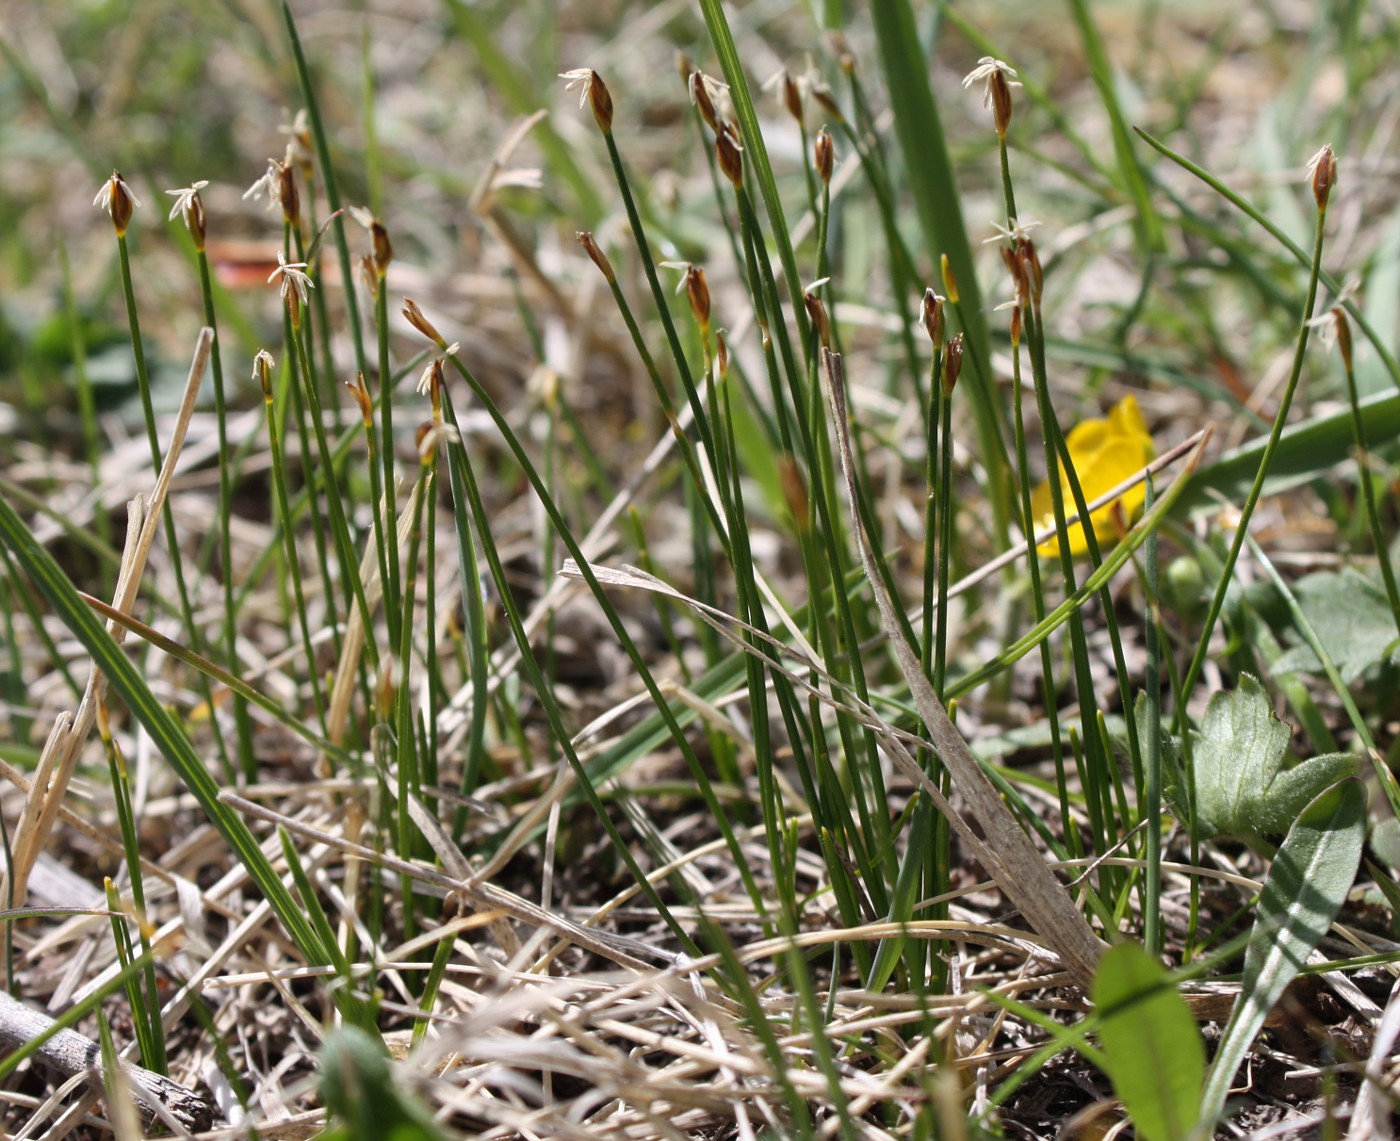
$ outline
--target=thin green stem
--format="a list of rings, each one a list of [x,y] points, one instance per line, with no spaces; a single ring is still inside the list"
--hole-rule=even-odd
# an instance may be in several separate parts
[[[1177,696],[1177,733],[1184,732],[1188,704],[1206,660],[1211,639],[1233,576],[1233,571],[1248,534],[1250,520],[1260,497],[1300,379],[1311,328],[1311,320],[1316,298],[1324,239],[1325,207],[1317,210],[1314,241],[1304,310],[1299,325],[1291,370],[1257,472],[1241,509],[1235,532],[1204,622],[1201,636]]]

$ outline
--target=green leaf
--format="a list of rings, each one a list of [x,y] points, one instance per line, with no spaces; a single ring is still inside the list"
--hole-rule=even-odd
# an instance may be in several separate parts
[[[1350,408],[1343,407],[1340,411],[1296,423],[1284,431],[1272,459],[1262,494],[1275,495],[1310,481],[1350,458],[1355,441]],[[1216,462],[1197,471],[1174,512],[1178,517],[1207,515],[1219,511],[1221,499],[1236,503],[1243,501],[1260,466],[1268,434],[1226,453]],[[1375,450],[1393,441],[1400,433],[1400,393],[1389,392],[1362,400],[1360,407],[1370,447]]]
[[[1205,1067],[1204,1045],[1194,1018],[1161,964],[1136,943],[1122,943],[1109,950],[1102,959],[1094,982],[1093,999],[1103,1021],[1099,1033],[1104,1067],[1141,1137],[1151,1141],[1170,1141],[1185,1136],[1198,1113],[1200,1089]]]
[[[1366,575],[1349,566],[1338,572],[1317,572],[1296,582],[1293,593],[1326,652],[1336,666],[1344,683],[1349,685],[1375,664],[1395,660],[1397,637],[1394,617],[1384,591]],[[1323,665],[1314,650],[1295,633],[1294,644],[1273,664],[1276,671],[1322,672]]]
[[[430,1110],[414,1097],[403,1091],[402,1084],[394,1079],[394,1067],[380,1043],[360,1029],[346,1025],[328,1035],[321,1052],[321,1092],[326,1107],[339,1125],[329,1135],[351,1141],[442,1141],[443,1135],[434,1122]]]
[[[1227,1025],[1203,1095],[1198,1136],[1208,1136],[1223,1109],[1235,1073],[1267,1016],[1330,926],[1352,885],[1365,843],[1366,795],[1360,781],[1346,780],[1323,791],[1294,823],[1278,852],[1258,903],[1255,924],[1246,956],[1240,998]]]
[[[870,7],[897,137],[908,174],[908,185],[930,257],[946,252],[962,300],[955,310],[965,329],[969,346],[970,376],[976,381],[970,387],[980,455],[989,472],[987,484],[998,526],[1009,509],[1004,440],[990,368],[990,341],[972,248],[963,216],[955,169],[930,81],[930,71],[910,0],[875,0]]]
[[[1195,792],[1194,832],[1199,839],[1224,835],[1262,847],[1262,837],[1288,832],[1305,806],[1323,789],[1357,773],[1358,759],[1348,754],[1327,754],[1290,766],[1285,753],[1291,730],[1275,717],[1264,689],[1257,680],[1245,673],[1236,692],[1215,694],[1195,735],[1192,772]],[[1178,812],[1187,817],[1187,805],[1178,803]]]

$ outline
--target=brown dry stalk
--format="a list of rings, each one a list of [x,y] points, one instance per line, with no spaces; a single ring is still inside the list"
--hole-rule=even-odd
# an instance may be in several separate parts
[[[46,742],[16,829],[13,844],[12,906],[24,905],[29,874],[56,821],[81,750],[89,735],[106,681],[95,665],[91,667],[84,694],[75,713],[60,712]],[[168,450],[148,502],[143,504],[139,496],[129,504],[128,530],[112,606],[129,612],[136,598],[151,545],[154,540],[212,348],[214,331],[208,327],[200,329],[183,397]],[[126,630],[109,620],[108,631],[119,644],[124,639]]]
[[[903,749],[890,750],[899,765],[937,805],[1001,889],[1061,959],[1079,985],[1088,989],[1104,946],[1033,843],[1019,825],[980,766],[966,740],[954,726],[900,626],[891,599],[876,568],[861,527],[847,415],[846,391],[840,356],[822,348],[821,360],[832,410],[839,455],[852,515],[851,529],[885,629],[918,712],[958,790],[968,803],[970,820],[954,810],[923,771]]]

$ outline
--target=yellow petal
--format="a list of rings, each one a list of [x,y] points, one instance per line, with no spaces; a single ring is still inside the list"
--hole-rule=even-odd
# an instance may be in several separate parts
[[[1150,460],[1155,454],[1155,447],[1148,431],[1139,405],[1135,397],[1129,393],[1110,411],[1109,420],[1116,433],[1138,440],[1146,458]]]
[[[1155,450],[1136,399],[1130,394],[1111,410],[1108,419],[1090,419],[1079,424],[1067,435],[1067,443],[1086,503],[1090,502],[1137,473],[1152,457]],[[1120,511],[1124,520],[1131,520],[1142,507],[1146,490],[1141,484],[1090,514],[1094,533],[1101,547],[1112,545],[1119,537],[1115,514]],[[1033,492],[1031,507],[1037,528],[1054,525],[1050,486],[1046,480]],[[1077,556],[1087,552],[1088,544],[1081,524],[1076,523],[1067,530],[1071,554]],[[1059,551],[1058,540],[1049,539],[1037,548],[1041,554],[1054,555]],[[1073,513],[1073,502],[1067,479],[1062,473],[1062,486],[1067,513]]]

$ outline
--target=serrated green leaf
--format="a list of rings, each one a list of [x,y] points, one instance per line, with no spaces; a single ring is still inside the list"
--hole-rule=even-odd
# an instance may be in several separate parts
[[[1257,906],[1256,919],[1245,961],[1241,993],[1214,1061],[1203,1097],[1198,1136],[1207,1136],[1222,1111],[1236,1071],[1266,1018],[1330,926],[1352,886],[1365,841],[1366,795],[1360,781],[1346,780],[1323,791],[1299,816],[1278,851]]]
[[[320,1055],[322,1096],[326,1107],[337,1121],[332,1135],[350,1141],[442,1141],[443,1137],[427,1107],[395,1082],[392,1063],[379,1042],[358,1028],[346,1025],[328,1035]]]
[[[1384,591],[1367,576],[1350,566],[1339,572],[1317,572],[1299,580],[1293,590],[1295,598],[1345,683],[1351,684],[1373,665],[1396,660],[1397,636],[1394,618]],[[1292,646],[1273,664],[1276,671],[1322,672],[1323,666],[1312,648],[1295,633]]]
[[[1326,754],[1290,766],[1285,755],[1291,731],[1274,716],[1268,697],[1257,679],[1245,674],[1236,692],[1216,694],[1212,699],[1195,737],[1191,775],[1195,792],[1194,833],[1200,838],[1227,836],[1258,845],[1264,836],[1286,833],[1303,810],[1320,791],[1357,772],[1357,758],[1344,754]],[[1178,809],[1184,814],[1188,806],[1178,803]]]
[[[1151,1141],[1172,1141],[1185,1136],[1198,1114],[1200,1090],[1205,1067],[1204,1045],[1194,1018],[1161,964],[1136,943],[1124,943],[1109,949],[1101,961],[1093,988],[1093,999],[1103,1020],[1099,1032],[1105,1069],[1141,1137]]]

